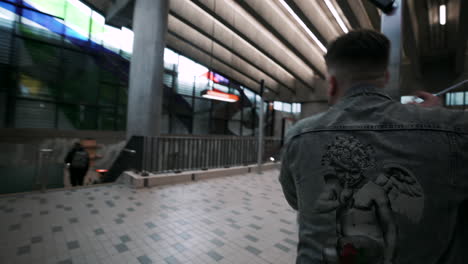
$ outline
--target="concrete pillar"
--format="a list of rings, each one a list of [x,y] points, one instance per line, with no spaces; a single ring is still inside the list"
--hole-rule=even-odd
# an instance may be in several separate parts
[[[395,0],[396,9],[390,14],[382,14],[381,30],[383,34],[387,36],[391,42],[390,58],[389,67],[390,79],[388,84],[386,88],[386,92],[395,100],[400,101],[400,70],[401,66],[402,46],[402,36],[403,16],[404,0]]]
[[[134,136],[150,136],[152,137],[160,135],[160,123],[162,111],[162,83],[164,64],[163,58],[168,20],[169,0],[135,0],[133,20],[134,42],[133,52],[130,69],[130,80],[128,100],[127,121],[127,138]]]

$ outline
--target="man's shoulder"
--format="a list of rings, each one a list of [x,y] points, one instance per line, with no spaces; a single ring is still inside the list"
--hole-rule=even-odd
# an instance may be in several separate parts
[[[297,122],[294,126],[290,128],[286,135],[285,140],[286,143],[290,141],[295,137],[299,135],[305,131],[315,127],[327,112],[328,111],[320,113],[319,113],[303,119]]]
[[[431,107],[433,108],[422,107],[415,105],[411,105],[393,104],[393,109],[395,110],[395,114],[400,117],[402,122],[410,124],[414,124],[431,125],[432,128],[465,133],[468,133],[468,112],[457,110],[451,110],[441,107]]]

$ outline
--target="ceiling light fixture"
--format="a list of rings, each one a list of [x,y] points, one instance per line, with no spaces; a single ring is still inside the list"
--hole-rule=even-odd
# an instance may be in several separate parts
[[[236,102],[240,99],[239,98],[237,95],[226,93],[220,91],[214,90],[205,90],[201,92],[201,96],[205,98],[216,100],[218,100],[228,102]]]
[[[311,31],[299,17],[284,0],[279,0],[279,1],[283,6],[293,17],[301,26],[313,40],[319,47],[323,52],[326,52],[327,50],[326,48],[320,41]]]
[[[446,5],[441,5],[439,8],[439,21],[441,25],[445,25],[446,23]]]
[[[325,3],[332,14],[339,25],[343,31],[344,33],[348,33],[349,31],[344,22],[341,18],[336,9],[330,0],[324,0]]]

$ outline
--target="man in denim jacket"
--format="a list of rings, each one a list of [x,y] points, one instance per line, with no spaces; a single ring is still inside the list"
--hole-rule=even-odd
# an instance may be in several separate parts
[[[298,211],[299,239],[297,263],[385,264],[398,263],[468,263],[468,213],[466,203],[468,199],[468,116],[463,112],[451,111],[441,108],[439,98],[420,91],[419,96],[426,100],[420,105],[403,105],[391,99],[383,90],[388,80],[389,40],[379,32],[360,30],[343,35],[331,44],[325,57],[329,74],[329,101],[332,106],[328,111],[302,120],[288,132],[284,149],[280,179],[286,199],[291,206]]]

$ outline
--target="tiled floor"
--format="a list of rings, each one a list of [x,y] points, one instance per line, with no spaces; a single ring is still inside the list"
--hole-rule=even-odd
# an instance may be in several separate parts
[[[43,194],[33,194],[0,198],[0,263],[166,263],[170,264],[183,263],[294,263],[296,253],[297,235],[294,211],[286,204],[277,179],[279,171],[273,170],[261,175],[251,174],[148,189],[134,190],[121,185],[114,185],[67,191],[56,191]]]

